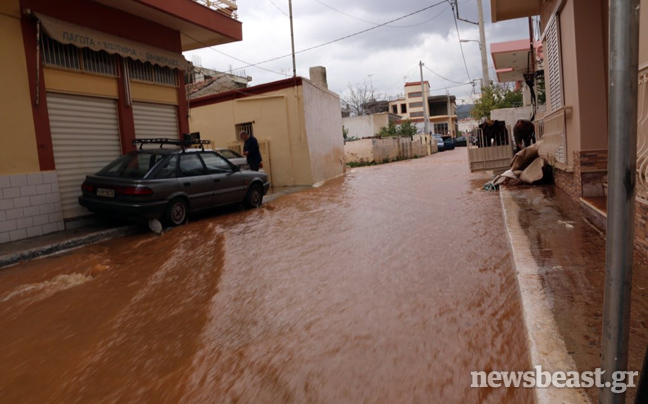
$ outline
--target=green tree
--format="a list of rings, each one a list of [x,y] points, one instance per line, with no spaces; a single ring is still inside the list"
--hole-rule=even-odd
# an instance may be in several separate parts
[[[401,137],[402,136],[407,136],[411,137],[417,134],[418,133],[418,129],[415,124],[412,123],[411,120],[408,119],[401,123],[398,131]]]
[[[398,136],[398,129],[394,123],[393,122],[389,122],[387,127],[381,127],[381,128],[378,134],[379,137],[391,137]]]
[[[377,135],[380,137],[411,137],[418,133],[418,129],[415,124],[413,124],[411,120],[408,119],[397,125],[392,122],[389,122],[388,127],[382,127]]]
[[[510,108],[522,106],[522,91],[514,91],[502,85],[492,84],[491,86],[483,88],[480,98],[475,102],[470,114],[474,119],[478,120],[490,117],[490,111],[494,109],[506,108]]]
[[[342,127],[343,134],[343,138],[346,140],[347,139],[349,130],[348,129],[344,127],[344,124]]]

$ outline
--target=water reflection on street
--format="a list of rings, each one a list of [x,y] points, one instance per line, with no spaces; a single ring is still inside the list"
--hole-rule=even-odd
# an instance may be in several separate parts
[[[472,370],[529,370],[521,311],[497,193],[487,193],[480,188],[490,177],[469,173],[464,148],[420,159],[357,169],[322,186],[282,197],[253,211],[233,211],[206,217],[158,236],[143,234],[121,238],[0,271],[0,403],[86,402],[217,403],[532,403],[532,390],[470,388]]]

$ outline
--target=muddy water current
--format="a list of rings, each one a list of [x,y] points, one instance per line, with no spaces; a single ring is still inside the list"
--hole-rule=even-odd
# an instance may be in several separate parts
[[[529,370],[529,361],[520,306],[497,193],[481,190],[489,176],[468,173],[465,147],[420,159],[357,169],[316,188],[284,196],[251,211],[238,210],[210,215],[159,236],[142,234],[121,238],[0,270],[0,403],[485,403],[533,403],[531,389],[471,388],[471,370]]]

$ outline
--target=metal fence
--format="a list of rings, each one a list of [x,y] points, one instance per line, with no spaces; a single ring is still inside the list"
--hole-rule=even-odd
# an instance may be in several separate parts
[[[510,166],[513,155],[513,141],[511,137],[511,127],[507,125],[505,133],[500,135],[498,139],[488,136],[479,128],[472,131],[471,136],[472,142],[467,143],[467,149],[469,161],[469,165],[471,172],[492,170],[497,171],[502,171],[507,170]]]

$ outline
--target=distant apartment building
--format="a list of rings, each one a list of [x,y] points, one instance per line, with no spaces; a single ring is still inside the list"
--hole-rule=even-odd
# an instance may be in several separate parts
[[[420,82],[409,82],[404,85],[404,96],[390,102],[389,107],[390,113],[401,116],[402,120],[410,120],[423,130],[426,108],[429,116],[429,128],[432,133],[438,133],[444,135],[456,136],[457,130],[456,101],[456,97],[451,95],[430,96],[429,82],[424,81],[422,86]],[[428,103],[423,103],[425,98]]]

